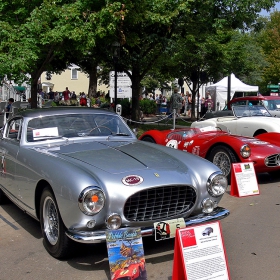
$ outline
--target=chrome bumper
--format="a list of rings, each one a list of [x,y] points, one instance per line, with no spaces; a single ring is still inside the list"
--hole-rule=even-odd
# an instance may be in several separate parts
[[[186,219],[185,222],[186,226],[190,226],[220,220],[228,216],[231,213],[226,209],[221,207],[217,207],[212,213],[208,214],[200,214]],[[67,231],[66,234],[69,238],[77,242],[82,243],[100,243],[106,241],[106,233],[103,229],[98,231],[86,232],[77,232]],[[150,236],[154,235],[154,228],[152,227],[146,227],[141,229],[142,238],[143,237]]]

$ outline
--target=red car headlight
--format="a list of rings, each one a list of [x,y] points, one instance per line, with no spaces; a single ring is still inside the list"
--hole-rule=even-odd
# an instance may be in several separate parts
[[[243,158],[247,158],[250,157],[251,153],[251,149],[249,145],[246,144],[242,146],[240,150],[240,153]]]

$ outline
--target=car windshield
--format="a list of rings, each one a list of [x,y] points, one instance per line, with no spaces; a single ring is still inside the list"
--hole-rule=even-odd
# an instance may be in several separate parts
[[[261,116],[272,117],[271,115],[264,106],[258,105],[241,105],[239,106],[232,106],[232,110],[235,117],[239,118],[244,117]]]
[[[28,122],[27,131],[27,141],[30,142],[62,138],[94,136],[132,136],[132,132],[126,125],[119,117],[114,115],[98,114],[71,114],[67,115],[59,115],[40,117],[32,119]]]
[[[268,110],[280,110],[280,99],[275,99],[271,100],[263,100],[263,103]]]

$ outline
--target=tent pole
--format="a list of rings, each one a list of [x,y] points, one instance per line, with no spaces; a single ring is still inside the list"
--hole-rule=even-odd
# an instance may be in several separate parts
[[[227,104],[228,104],[230,100],[231,90],[231,75],[228,76],[228,80],[227,95]]]

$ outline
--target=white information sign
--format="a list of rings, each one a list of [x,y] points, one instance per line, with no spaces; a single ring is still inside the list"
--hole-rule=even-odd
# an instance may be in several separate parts
[[[257,181],[253,163],[249,162],[250,163],[234,163],[232,166],[233,179],[231,183],[231,193],[240,197],[245,196],[254,195],[258,195],[259,193],[258,183]]]
[[[117,72],[117,98],[132,98],[132,91],[131,84],[132,86],[131,80],[128,75],[124,72]],[[116,72],[112,71],[110,73],[110,80],[109,78],[110,86],[110,97],[113,98],[114,98],[115,90],[115,73]]]
[[[174,269],[173,270],[173,279],[202,280],[207,280],[211,279],[220,280],[226,280],[230,279],[224,247],[219,222],[210,223],[196,226],[183,228],[178,230],[179,243],[184,269],[187,277],[180,276],[178,278]]]

